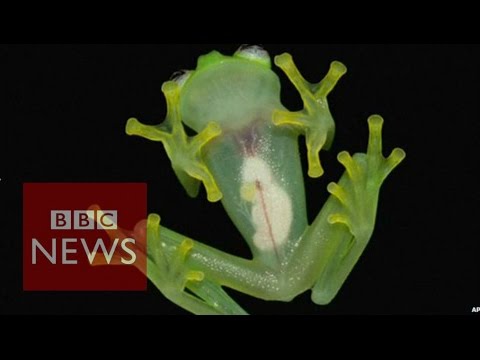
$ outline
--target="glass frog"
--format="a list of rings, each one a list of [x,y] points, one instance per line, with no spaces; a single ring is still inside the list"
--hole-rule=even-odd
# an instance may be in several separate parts
[[[269,54],[259,46],[241,47],[233,56],[226,56],[214,51],[199,58],[196,71],[182,72],[162,86],[168,108],[165,121],[158,126],[147,126],[134,119],[128,120],[126,133],[163,143],[176,175],[190,196],[197,196],[202,182],[210,202],[221,201],[226,211],[250,247],[253,259],[246,259],[228,254],[186,237],[160,225],[160,216],[151,214],[146,223],[148,277],[169,300],[195,314],[247,314],[224,290],[224,286],[264,300],[288,301],[311,289],[313,302],[320,305],[331,303],[367,245],[374,229],[380,187],[387,176],[406,157],[403,150],[395,149],[387,159],[382,154],[382,118],[376,114],[368,119],[369,137],[367,152],[352,155],[341,151],[337,160],[347,169],[339,181],[328,185],[327,190],[331,195],[313,222],[308,225],[303,174],[298,146],[299,135],[304,135],[306,140],[309,176],[316,178],[324,175],[319,153],[331,146],[335,132],[335,124],[326,98],[347,70],[341,62],[333,62],[325,78],[318,85],[306,81],[297,68],[290,54],[275,57],[274,62],[286,75],[298,91],[304,104],[304,110],[290,113],[280,102],[280,79],[273,70]],[[196,131],[195,137],[187,135],[185,125]]]

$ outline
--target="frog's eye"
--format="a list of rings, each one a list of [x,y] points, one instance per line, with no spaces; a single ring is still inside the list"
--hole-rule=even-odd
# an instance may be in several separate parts
[[[190,77],[192,75],[193,71],[187,70],[181,70],[172,74],[170,80],[175,82],[176,83],[181,87],[179,88],[183,87],[183,86]]]
[[[236,52],[234,55],[236,57],[254,61],[269,68],[271,67],[271,60],[270,56],[267,51],[260,46],[254,45],[242,45]]]

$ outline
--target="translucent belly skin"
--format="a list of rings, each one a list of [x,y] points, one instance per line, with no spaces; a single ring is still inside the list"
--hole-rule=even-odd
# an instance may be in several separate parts
[[[274,110],[285,110],[280,101],[280,85],[278,77],[267,67],[247,61],[227,60],[221,62],[217,62],[187,80],[182,89],[180,109],[184,122],[199,133],[210,122],[215,121],[223,132],[204,149],[204,158],[223,195],[222,202],[228,214],[250,246],[255,257],[260,256],[272,263],[282,261],[301,236],[307,225],[304,184],[296,134],[287,128],[276,127],[272,121]]]

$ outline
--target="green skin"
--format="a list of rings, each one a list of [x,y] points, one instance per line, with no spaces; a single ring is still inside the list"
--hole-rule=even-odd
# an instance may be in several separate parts
[[[147,276],[168,299],[194,314],[247,314],[221,287],[227,287],[266,300],[289,301],[307,290],[312,290],[312,300],[319,305],[329,304],[336,295],[367,245],[374,229],[380,187],[387,176],[406,156],[402,149],[395,149],[387,159],[382,156],[381,134],[383,119],[379,116],[369,117],[370,138],[367,152],[351,156],[346,152],[339,153],[338,159],[347,170],[338,183],[331,183],[327,189],[331,195],[312,224],[308,225],[303,176],[298,148],[298,135],[305,135],[308,152],[309,173],[310,177],[320,177],[323,173],[319,157],[320,150],[328,148],[333,140],[335,125],[329,110],[327,96],[346,72],[345,65],[333,62],[328,75],[318,84],[310,84],[301,76],[289,54],[277,56],[275,62],[285,73],[299,92],[304,102],[304,110],[290,113],[280,102],[280,81],[271,68],[270,58],[266,52],[253,48],[240,50],[232,57],[213,52],[200,58],[196,70],[176,80],[165,83],[163,89],[167,100],[168,112],[165,122],[157,126],[146,126],[133,119],[128,120],[127,133],[163,143],[176,174],[189,195],[197,197],[202,181],[210,201],[220,201],[252,250],[252,259],[245,259],[225,253],[160,226],[160,217],[152,213],[147,220]],[[193,137],[187,137],[183,123],[199,133]]]

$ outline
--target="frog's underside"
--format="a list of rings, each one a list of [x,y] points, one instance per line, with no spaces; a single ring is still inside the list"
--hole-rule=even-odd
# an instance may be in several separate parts
[[[131,118],[127,125],[127,133],[162,142],[177,176],[189,195],[196,197],[203,182],[210,202],[221,201],[226,211],[250,247],[254,258],[248,260],[229,255],[159,226],[159,215],[151,215],[147,223],[148,245],[148,276],[164,295],[182,307],[195,313],[245,313],[221,288],[229,287],[263,299],[287,301],[308,289],[312,289],[312,300],[319,304],[328,304],[337,293],[365,248],[373,232],[380,188],[386,177],[406,156],[402,150],[396,148],[387,159],[382,156],[381,132],[383,120],[378,114],[369,118],[370,137],[367,152],[351,156],[346,152],[339,153],[338,159],[347,170],[338,183],[330,183],[327,189],[331,195],[312,224],[308,225],[303,175],[298,148],[298,135],[305,135],[308,153],[308,175],[319,178],[324,173],[318,152],[331,146],[335,131],[335,124],[328,107],[327,96],[346,72],[345,65],[333,62],[326,77],[319,84],[311,84],[302,77],[289,54],[277,56],[274,63],[282,69],[299,92],[304,104],[304,110],[290,113],[280,102],[280,80],[272,70],[269,54],[257,47],[242,48],[232,57],[213,52],[199,58],[197,69],[180,75],[163,86],[168,108],[166,120],[158,126],[147,126]],[[190,138],[185,132],[185,124],[198,134]]]

